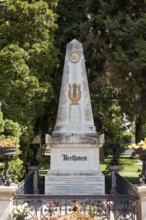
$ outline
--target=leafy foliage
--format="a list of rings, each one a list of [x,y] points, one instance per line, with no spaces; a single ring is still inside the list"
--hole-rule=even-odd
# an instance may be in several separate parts
[[[93,84],[93,89],[96,89],[96,93],[92,92],[93,96],[93,103],[98,102],[99,99],[100,112],[99,119],[101,114],[107,116],[109,110],[115,101],[120,107],[121,115],[125,113],[130,121],[136,121],[136,123],[143,123],[145,120],[145,107],[146,103],[144,99],[145,87],[145,53],[144,53],[146,44],[145,19],[145,13],[146,5],[145,1],[111,1],[113,2],[99,0],[94,8],[95,2],[96,1],[90,0],[88,6],[88,17],[81,27],[81,38],[86,48],[86,55],[90,84]]]
[[[11,121],[13,120],[5,119],[4,121],[1,110],[0,112],[1,118],[1,124],[3,125],[0,134],[0,142],[6,141],[7,140],[11,140],[11,141],[16,147],[16,154],[14,158],[9,162],[10,173],[11,173],[13,178],[16,183],[18,182],[18,180],[22,179],[24,175],[24,172],[22,172],[23,168],[23,162],[24,161],[20,160],[19,156],[21,153],[19,149],[19,145],[21,133],[21,130],[19,124],[16,122]],[[1,175],[3,175],[4,167],[4,163],[1,163],[0,167],[0,171]],[[0,154],[0,160],[3,161],[3,158]]]
[[[124,143],[125,129],[123,122],[123,115],[125,114],[130,122],[136,121],[137,132],[141,132],[142,126],[146,123],[145,119],[146,113],[145,89],[146,79],[145,71],[146,63],[146,32],[145,28],[146,22],[146,2],[141,0],[121,1],[83,0],[77,1],[58,0],[58,5],[56,0],[35,0],[31,1],[25,0],[3,0],[0,5],[0,67],[1,71],[0,76],[0,100],[1,104],[0,119],[0,139],[8,137],[14,140],[15,144],[21,146],[18,156],[22,150],[21,158],[27,166],[30,159],[30,152],[29,145],[31,140],[35,134],[41,133],[44,142],[44,134],[52,131],[56,117],[58,99],[63,69],[65,49],[66,44],[71,40],[75,38],[83,43],[84,49],[93,110],[97,131],[106,134],[107,143],[113,142]],[[18,163],[22,169],[22,164],[19,160]]]
[[[53,11],[56,6],[57,1],[34,1],[6,0],[1,2],[0,7],[0,57],[1,61],[0,66],[1,71],[0,78],[0,86],[1,90],[0,95],[0,100],[2,104],[1,108],[5,122],[5,127],[3,133],[4,136],[9,136],[16,139],[17,145],[20,141],[21,149],[27,153],[29,152],[27,149],[31,140],[34,135],[34,132],[40,132],[40,122],[36,125],[36,121],[41,120],[45,111],[45,106],[48,106],[50,101],[52,101],[53,97],[52,79],[53,69],[56,63],[57,51],[54,46],[54,32],[57,26],[55,23],[56,16]],[[1,129],[3,131],[3,125],[0,121]]]

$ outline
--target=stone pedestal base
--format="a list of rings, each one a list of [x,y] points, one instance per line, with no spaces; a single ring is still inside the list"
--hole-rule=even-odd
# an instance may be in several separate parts
[[[13,198],[12,200],[14,192],[17,190],[17,186],[0,186],[0,219],[3,220],[12,220],[13,218],[12,210],[13,208]]]
[[[99,149],[103,143],[103,136],[96,137],[90,137],[79,135],[67,135],[62,137],[51,138],[47,140],[47,148],[50,148],[51,156],[51,169],[45,177],[45,194],[54,195],[98,195],[105,194],[105,178],[103,174],[99,169]]]
[[[28,167],[29,173],[30,175],[33,171],[34,172],[33,181],[33,192],[34,194],[38,194],[38,190],[39,192],[38,187],[38,178],[39,166],[30,166]]]
[[[52,171],[46,175],[45,178],[45,194],[50,195],[100,195],[105,194],[105,178],[103,174],[99,171],[91,171],[93,172],[85,171],[78,172],[76,171],[64,171],[60,172],[58,171],[54,172]]]
[[[117,194],[116,185],[116,176],[115,175],[117,171],[118,173],[121,167],[119,166],[110,166],[109,169],[111,170],[112,176],[112,177],[111,181],[112,179],[111,186],[110,194]]]
[[[138,196],[138,216],[137,220],[146,220],[146,185],[142,186],[133,185],[133,187]]]

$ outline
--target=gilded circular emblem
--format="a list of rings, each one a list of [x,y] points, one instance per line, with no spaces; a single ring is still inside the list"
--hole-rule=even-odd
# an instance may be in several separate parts
[[[74,63],[77,63],[80,59],[80,55],[77,53],[72,53],[70,56],[70,61]]]

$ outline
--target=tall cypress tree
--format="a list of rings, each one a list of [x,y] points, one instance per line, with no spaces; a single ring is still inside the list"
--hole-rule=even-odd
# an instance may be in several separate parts
[[[121,0],[117,1],[95,1],[91,0],[89,4],[88,11],[89,18],[82,26],[82,39],[87,46],[87,51],[86,56],[89,63],[89,72],[91,80],[97,82],[97,87],[101,89],[102,93],[105,95],[109,94],[111,101],[117,100],[121,107],[121,113],[124,112],[128,115],[131,121],[135,120],[137,125],[136,136],[136,142],[141,138],[141,123],[145,123],[146,108],[145,93],[146,74],[145,76],[146,56],[145,52],[146,46],[146,31],[144,27],[146,26],[146,3],[144,0],[138,1],[125,1]],[[94,11],[94,5],[99,8]]]

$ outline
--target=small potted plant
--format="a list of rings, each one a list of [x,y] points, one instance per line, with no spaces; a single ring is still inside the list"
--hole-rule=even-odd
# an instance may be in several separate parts
[[[1,141],[0,142],[0,154],[3,155],[11,155],[15,154],[16,150],[15,144],[9,139],[5,139]]]
[[[27,215],[29,211],[28,203],[24,203],[24,204],[16,206],[14,204],[13,209],[13,215],[15,218],[15,220],[24,220]]]
[[[146,137],[143,141],[142,139],[138,144],[135,144],[135,143],[128,146],[129,149],[132,149],[136,151],[134,152],[140,155],[146,155]]]
[[[139,176],[139,184],[141,185],[146,184],[146,137],[143,141],[142,139],[138,144],[132,144],[128,146],[128,148],[133,149],[138,156],[139,154],[141,161],[142,159],[142,171],[140,175]]]
[[[16,154],[16,147],[12,140],[8,138],[7,138],[0,140],[0,155],[2,155],[4,160],[5,165],[4,168],[4,176],[0,178],[0,185],[4,185],[9,186],[13,183],[13,178],[9,175],[8,166],[8,162],[10,158],[10,156],[11,156]]]

